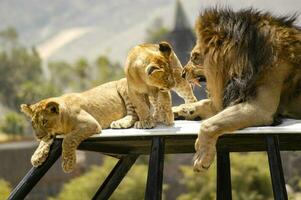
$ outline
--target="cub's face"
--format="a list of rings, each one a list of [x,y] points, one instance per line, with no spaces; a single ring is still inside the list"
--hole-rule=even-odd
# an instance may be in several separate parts
[[[184,68],[182,73],[182,77],[186,79],[186,80],[190,82],[188,83],[200,85],[200,83],[206,80],[205,77],[204,55],[204,54],[197,45],[196,45],[191,52],[190,60],[188,62]]]
[[[149,63],[145,69],[145,73],[147,74],[147,84],[158,88],[162,91],[167,91],[169,90],[175,86],[175,81],[173,73],[173,69],[170,63],[170,59],[172,51],[171,46],[166,42],[161,42],[159,45],[159,54],[152,55],[149,59]]]
[[[165,91],[169,90],[176,85],[175,84],[175,83],[172,69],[167,61],[161,58],[153,58],[151,62],[146,68],[146,72],[148,79],[147,81],[149,85],[156,87],[163,91]]]
[[[49,101],[46,99],[32,105],[22,104],[21,107],[21,111],[31,118],[32,126],[35,132],[35,137],[36,135],[37,139],[42,139],[49,136],[53,135],[58,131],[61,126],[61,121],[59,104],[58,103],[53,101]]]

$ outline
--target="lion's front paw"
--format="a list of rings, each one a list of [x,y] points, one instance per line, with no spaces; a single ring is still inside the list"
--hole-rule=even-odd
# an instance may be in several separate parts
[[[69,173],[72,172],[73,168],[74,169],[76,162],[76,156],[77,155],[73,154],[68,156],[63,156],[63,160],[62,165],[63,170],[65,173]]]
[[[181,119],[192,120],[196,118],[197,117],[196,112],[196,108],[193,106],[188,105],[184,104],[179,106],[173,107],[172,108],[172,109],[174,116],[175,119]]]
[[[134,128],[141,129],[149,129],[155,127],[155,123],[154,120],[142,120],[135,122],[134,127]]]
[[[214,159],[216,152],[216,143],[217,139],[213,137],[207,136],[201,133],[195,143],[195,147],[196,151],[194,158],[194,171],[198,172],[202,172],[208,170]]]
[[[114,129],[129,128],[133,126],[136,120],[134,120],[133,116],[127,116],[123,118],[112,122],[110,126],[113,130]]]

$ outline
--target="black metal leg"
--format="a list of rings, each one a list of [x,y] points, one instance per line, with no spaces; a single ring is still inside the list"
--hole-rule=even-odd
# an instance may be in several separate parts
[[[32,167],[30,170],[20,182],[13,190],[8,198],[8,200],[15,200],[24,199],[26,196],[33,188],[49,169],[57,160],[61,155],[62,148],[61,146],[62,140],[57,140],[56,138],[53,143],[50,150],[49,155],[44,164],[36,168]]]
[[[230,161],[229,152],[217,152],[217,194],[216,199],[219,200],[232,200],[231,181],[231,176]]]
[[[112,170],[106,179],[96,193],[93,198],[93,200],[104,200],[109,199],[109,198],[118,186],[125,176],[137,159],[139,155],[128,155],[121,158]]]
[[[267,136],[266,139],[267,148],[269,164],[271,177],[273,190],[274,198],[276,200],[286,200],[288,199],[287,192],[285,187],[285,183],[284,179],[282,166],[280,153],[278,137],[276,136]]]
[[[152,143],[150,155],[148,173],[147,182],[145,196],[145,200],[161,200],[162,196],[162,189],[163,177],[164,157],[164,153],[165,143],[164,138],[160,137],[155,137],[152,139]]]

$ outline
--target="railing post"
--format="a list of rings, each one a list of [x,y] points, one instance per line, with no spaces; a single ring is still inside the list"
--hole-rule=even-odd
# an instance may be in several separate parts
[[[104,200],[109,199],[109,198],[115,190],[131,168],[137,159],[139,155],[127,155],[123,157],[122,157],[115,166],[110,173],[96,193],[93,198],[93,200]]]
[[[164,157],[165,141],[163,137],[154,137],[152,140],[151,150],[150,155],[148,172],[146,189],[145,196],[145,200],[161,200],[162,198],[162,191],[163,177]]]
[[[228,150],[227,152],[223,151],[217,151],[217,194],[216,199],[219,200],[232,200],[231,177],[230,160],[230,159]]]
[[[40,166],[36,168],[37,167],[32,167],[28,173],[26,175],[14,189],[8,198],[8,200],[15,200],[24,199],[27,195],[33,188],[49,169],[57,160],[61,155],[62,149],[62,140],[55,139],[51,147],[48,157],[44,163]]]
[[[285,183],[284,179],[282,166],[280,154],[278,136],[269,135],[267,136],[266,137],[266,141],[268,157],[272,183],[274,198],[276,200],[286,200],[288,199],[287,192],[285,187]]]

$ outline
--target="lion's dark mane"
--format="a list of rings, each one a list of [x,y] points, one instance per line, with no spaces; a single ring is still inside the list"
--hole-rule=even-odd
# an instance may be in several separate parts
[[[281,17],[274,17],[270,14],[266,12],[264,13],[251,9],[246,9],[235,12],[229,9],[224,9],[214,8],[205,10],[199,17],[199,22],[203,24],[201,26],[203,30],[205,27],[213,33],[221,36],[222,40],[216,48],[222,50],[227,45],[232,44],[232,49],[230,55],[224,54],[224,64],[228,66],[228,70],[232,66],[240,66],[243,70],[241,74],[232,76],[229,79],[224,89],[223,100],[223,106],[225,107],[243,102],[256,95],[256,82],[260,76],[261,72],[272,65],[277,59],[277,53],[271,42],[271,35],[270,31],[264,30],[260,27],[265,20],[283,27],[293,27],[297,15]],[[223,41],[228,41],[228,44],[223,44]],[[231,55],[231,58],[226,58]],[[227,67],[227,66],[218,66],[221,67]]]

